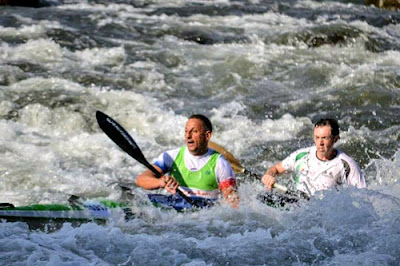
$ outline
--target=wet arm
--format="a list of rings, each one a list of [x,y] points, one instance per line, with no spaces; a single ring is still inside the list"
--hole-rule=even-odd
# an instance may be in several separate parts
[[[285,168],[283,167],[282,162],[278,162],[278,163],[270,167],[265,173],[262,179],[262,181],[266,187],[270,190],[272,190],[274,184],[276,179],[276,176],[278,176],[284,173],[285,172]]]
[[[137,177],[136,182],[137,186],[150,190],[152,190],[165,187],[165,183],[163,179],[161,178],[157,178],[155,174],[151,171],[147,169],[143,172]],[[156,165],[153,165],[156,170],[162,174],[163,174],[161,169]]]
[[[234,208],[237,209],[239,205],[239,197],[235,187],[234,186],[230,186],[223,189],[221,189],[221,191],[225,200]]]

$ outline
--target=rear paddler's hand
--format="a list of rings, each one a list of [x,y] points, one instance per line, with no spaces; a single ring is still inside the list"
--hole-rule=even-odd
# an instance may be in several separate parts
[[[275,176],[270,175],[272,174],[266,173],[265,174],[262,178],[262,182],[266,187],[267,189],[271,191],[275,183],[275,178],[276,180]]]
[[[168,192],[172,194],[176,194],[176,191],[179,185],[179,183],[173,177],[169,176],[163,176],[161,179],[163,183],[161,187],[165,187],[163,188],[168,191]]]

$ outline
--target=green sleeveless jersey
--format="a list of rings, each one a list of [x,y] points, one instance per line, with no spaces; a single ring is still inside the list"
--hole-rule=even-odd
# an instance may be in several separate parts
[[[177,180],[182,187],[186,187],[191,189],[195,189],[207,191],[213,191],[219,188],[215,172],[217,161],[220,155],[218,152],[214,151],[211,156],[207,163],[200,169],[196,171],[192,171],[186,167],[184,159],[185,146],[182,146],[174,162],[170,171],[171,175]]]

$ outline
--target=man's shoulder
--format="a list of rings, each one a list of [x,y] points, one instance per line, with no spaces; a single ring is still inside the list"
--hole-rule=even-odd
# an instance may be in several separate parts
[[[223,157],[223,155],[217,151],[211,148],[208,148],[207,152],[201,157],[205,157],[207,158],[212,156],[219,157]]]
[[[217,167],[221,167],[227,169],[231,171],[233,171],[230,163],[222,154],[215,150],[211,148],[209,148],[208,152],[208,156],[213,156],[215,159]]]
[[[352,158],[348,155],[342,151],[337,149],[338,151],[338,161],[340,161],[345,169],[346,177],[350,179],[347,181],[351,184],[355,185],[360,188],[365,187],[366,187],[365,178],[364,178],[360,167],[358,163]]]
[[[182,147],[178,147],[180,148],[176,148],[164,151],[162,154],[162,157],[165,158],[167,156],[173,159],[175,159],[180,151]]]
[[[312,154],[313,152],[313,148],[316,148],[312,146],[310,147],[302,148],[297,150],[293,152],[292,152],[290,156],[297,161],[298,160],[309,154]]]
[[[355,164],[357,165],[356,161],[351,157],[347,154],[341,150],[337,148],[338,154],[337,158],[348,163],[349,164]]]

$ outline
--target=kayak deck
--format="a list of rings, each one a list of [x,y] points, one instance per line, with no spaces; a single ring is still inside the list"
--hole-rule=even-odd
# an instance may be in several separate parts
[[[127,203],[108,200],[92,201],[88,201],[82,202],[80,198],[75,196],[71,196],[66,204],[35,204],[24,206],[15,206],[9,203],[0,203],[0,221],[13,222],[26,222],[31,230],[37,230],[54,231],[60,229],[63,224],[67,222],[74,226],[78,226],[84,223],[93,222],[104,225],[112,218],[113,211],[118,210],[122,210],[126,221],[132,220],[136,215]],[[148,206],[152,205],[162,209],[179,211],[188,210],[197,210],[184,199],[175,195],[148,194],[148,199],[151,201],[143,204]],[[207,207],[213,204],[210,200],[199,200],[195,199],[198,206]]]
[[[126,204],[110,201],[92,201],[78,202],[77,200],[71,201],[71,197],[68,204],[36,204],[16,207],[12,204],[8,203],[0,203],[0,221],[2,220],[8,222],[26,222],[31,230],[48,230],[53,231],[61,228],[63,223],[67,222],[72,224],[74,226],[78,226],[83,223],[92,222],[103,225],[107,223],[112,216],[111,210],[119,208],[125,211],[125,208],[127,214],[131,213],[126,206]]]

